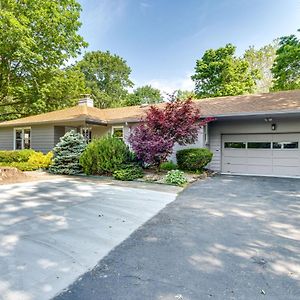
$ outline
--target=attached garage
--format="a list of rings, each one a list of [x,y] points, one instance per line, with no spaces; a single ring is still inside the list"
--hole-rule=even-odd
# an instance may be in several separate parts
[[[222,135],[222,173],[237,174],[265,175],[276,176],[300,176],[300,151],[299,147],[300,143],[300,133],[293,133],[279,134],[226,134]]]

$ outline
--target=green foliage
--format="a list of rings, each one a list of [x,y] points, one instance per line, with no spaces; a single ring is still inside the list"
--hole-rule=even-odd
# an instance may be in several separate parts
[[[31,155],[35,153],[35,151],[30,149],[26,149],[24,150],[3,151],[0,151],[0,161],[1,163],[26,162],[28,161]]]
[[[52,162],[53,154],[53,152],[50,152],[45,155],[43,153],[39,152],[35,152],[29,157],[28,162],[28,164],[34,166],[38,168],[48,169]]]
[[[213,154],[206,148],[193,148],[191,149],[185,149],[177,151],[176,156],[178,165],[181,170],[194,171],[198,172],[203,170],[204,167],[211,161]]]
[[[77,133],[74,130],[67,132],[64,136],[60,138],[60,142],[54,147],[53,151],[54,157],[51,165],[49,169],[50,172],[56,174],[60,174],[73,175],[81,173],[82,169],[79,161],[80,157],[84,150],[86,146],[85,140],[81,134]]]
[[[117,138],[108,136],[95,139],[90,143],[89,143],[82,155],[80,159],[80,164],[82,165],[84,173],[89,175],[94,174],[111,174],[115,171],[121,169],[122,165],[128,163],[132,157],[132,155],[127,145],[121,140]]]
[[[50,105],[53,99],[45,90],[47,90],[59,72],[61,75],[64,71],[58,71],[70,57],[75,57],[81,48],[86,45],[82,38],[77,32],[81,25],[79,20],[81,8],[76,0],[66,0],[62,1],[42,0],[28,1],[22,0],[18,1],[14,0],[1,0],[0,9],[0,89],[1,119],[13,118],[43,111]],[[60,91],[60,86],[56,83],[56,87],[52,86],[52,95],[58,86]],[[71,80],[74,86],[77,80],[68,78],[69,83]],[[65,95],[60,100],[68,99],[69,95]],[[62,95],[67,84],[63,84]]]
[[[164,162],[160,164],[159,168],[160,170],[164,170],[168,171],[170,170],[174,170],[178,169],[178,166],[174,163],[171,161],[166,161],[168,162]]]
[[[116,55],[112,55],[109,51],[105,52],[97,51],[93,51],[85,54],[82,60],[77,63],[74,68],[80,70],[85,75],[86,85],[94,97],[94,102],[96,107],[101,108],[113,107],[121,105],[121,100],[125,99],[127,95],[127,88],[132,87],[133,84],[129,77],[131,72],[131,70],[124,59]]]
[[[156,89],[149,85],[139,87],[133,91],[133,93],[128,94],[128,95],[125,100],[124,103],[125,106],[129,106],[147,104],[154,104],[162,102],[163,100],[161,93],[159,89]]]
[[[168,171],[167,175],[166,173],[165,181],[166,183],[174,185],[183,185],[188,182],[187,181],[186,177],[184,176],[184,172],[183,172],[179,170],[170,170],[172,171]]]
[[[274,79],[274,83],[273,90],[277,91],[284,90],[291,90],[300,88],[300,39],[295,35],[291,35],[279,38],[279,47],[276,52],[277,55],[272,68],[272,71]]]
[[[47,169],[51,163],[52,155],[53,157],[52,151],[45,155],[40,152],[36,152],[33,150],[19,150],[15,151],[0,151],[0,166],[15,167],[22,171],[31,171],[39,169]]]
[[[130,165],[126,165],[121,168],[122,169],[117,170],[113,173],[113,177],[118,180],[127,181],[131,181],[140,178],[142,178],[144,174],[143,171],[143,169],[139,166],[131,164]]]
[[[259,73],[259,77],[256,81],[256,85],[255,92],[260,93],[265,92],[269,92],[272,86],[272,82],[273,78],[271,70],[273,64],[276,57],[276,51],[278,47],[278,43],[279,42],[275,41],[271,44],[269,44],[257,50],[252,46],[247,49],[244,54],[244,58],[249,64],[250,71],[254,73],[257,69]]]
[[[234,95],[239,95],[253,92],[255,88],[255,82],[259,76],[258,71],[256,70],[250,70],[249,64],[245,59],[236,57],[235,54],[236,47],[231,44],[227,44],[227,45],[216,50],[212,49],[206,51],[201,59],[196,61],[195,74],[191,77],[195,83],[195,92],[198,98]]]

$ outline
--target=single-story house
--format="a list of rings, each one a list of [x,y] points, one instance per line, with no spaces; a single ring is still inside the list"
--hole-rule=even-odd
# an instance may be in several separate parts
[[[197,143],[188,147],[207,147],[214,153],[213,159],[209,166],[213,170],[228,174],[239,174],[300,177],[300,90],[237,96],[232,96],[195,100],[196,105],[200,108],[203,117],[212,116],[217,118],[200,131]],[[44,152],[49,152],[68,130],[75,129],[83,134],[87,140],[107,134],[113,134],[126,140],[132,127],[139,123],[148,107],[139,106],[105,109],[95,108],[91,99],[87,96],[80,100],[78,106],[61,110],[4,122],[0,123],[0,150],[6,150],[30,148]],[[174,152],[180,148],[176,145]]]

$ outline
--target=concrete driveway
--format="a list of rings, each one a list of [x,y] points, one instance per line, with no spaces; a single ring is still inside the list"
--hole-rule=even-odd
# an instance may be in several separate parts
[[[117,247],[92,270],[81,277],[65,292],[54,299],[57,300],[136,300],[145,299],[182,300],[217,299],[223,300],[232,299],[265,299],[296,300],[300,299],[300,180],[272,178],[238,177],[225,176],[212,178],[192,185],[179,195],[178,198]]]
[[[160,187],[161,191],[150,190],[151,185],[136,184],[119,186],[103,183],[80,180],[61,179],[44,182],[26,183],[0,186],[0,300],[38,300],[49,299],[73,282],[76,278],[90,269],[113,248],[125,239],[136,229],[153,216],[167,204],[175,199],[176,195],[175,190],[170,187],[166,188]]]

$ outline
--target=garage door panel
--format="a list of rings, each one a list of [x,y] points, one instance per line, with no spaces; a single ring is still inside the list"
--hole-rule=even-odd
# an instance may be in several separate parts
[[[224,164],[223,166],[224,172],[229,173],[243,173],[245,169],[245,165],[243,164]]]
[[[299,176],[300,172],[300,168],[299,167],[295,167],[289,166],[290,167],[284,166],[273,166],[273,175],[282,176]]]
[[[295,158],[276,158],[278,159],[273,159],[273,166],[288,166],[295,167],[299,166],[299,159]]]
[[[261,157],[248,157],[246,161],[248,165],[263,165],[272,166],[272,158],[268,157],[269,158]]]
[[[270,158],[270,150],[259,150],[261,149],[249,150],[248,148],[247,153],[247,157],[256,158]]]
[[[245,165],[247,163],[247,159],[244,155],[244,157],[240,157],[228,156],[229,157],[224,157],[224,163],[237,164]]]
[[[224,157],[246,157],[246,150],[244,149],[224,149],[223,152]]]
[[[257,174],[261,175],[270,174],[272,173],[272,166],[262,165],[248,165],[248,170],[247,174]]]
[[[273,150],[273,158],[299,158],[299,150]]]
[[[229,135],[224,135],[222,138],[222,171],[226,173],[231,173],[261,175],[292,176],[300,176],[300,133],[294,133],[292,134],[251,134]],[[247,146],[243,149],[238,149],[243,142]],[[227,144],[225,149],[225,140]]]

